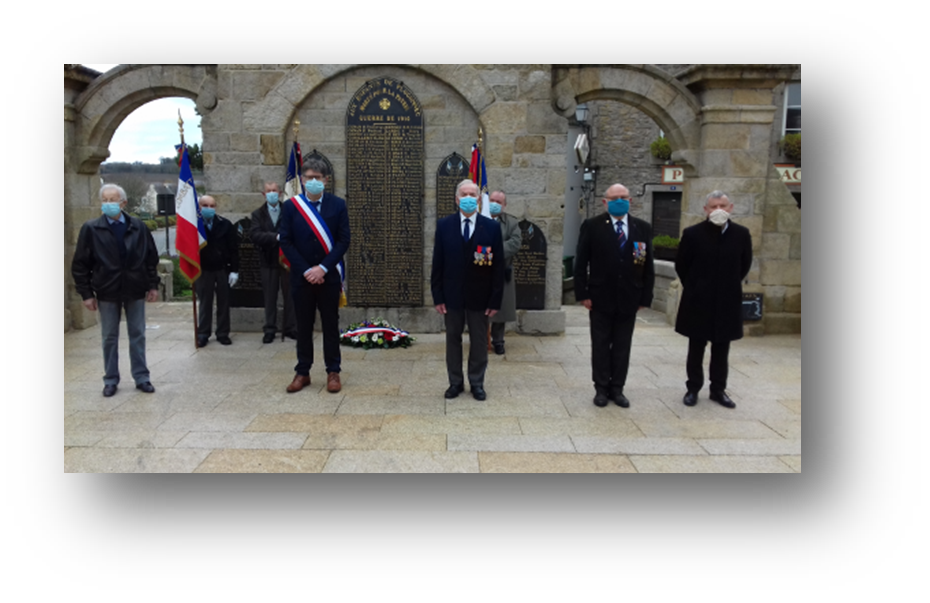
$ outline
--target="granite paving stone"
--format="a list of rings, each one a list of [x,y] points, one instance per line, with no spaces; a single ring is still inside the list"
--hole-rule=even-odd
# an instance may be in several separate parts
[[[529,452],[479,452],[478,456],[481,473],[635,473],[636,469],[626,455],[600,454],[576,454]]]

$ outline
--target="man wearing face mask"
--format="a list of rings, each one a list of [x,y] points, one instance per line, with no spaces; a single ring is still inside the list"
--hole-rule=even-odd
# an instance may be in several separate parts
[[[295,377],[287,388],[288,393],[296,392],[311,384],[309,373],[314,360],[313,333],[316,311],[320,313],[323,343],[323,358],[327,375],[327,391],[334,393],[341,391],[341,356],[339,340],[339,308],[344,270],[343,258],[350,245],[350,227],[346,201],[324,191],[329,175],[327,163],[319,159],[311,158],[304,163],[302,178],[306,194],[293,197],[283,206],[279,227],[281,248],[291,265],[290,283],[297,324],[297,361]]]
[[[232,222],[216,214],[216,201],[212,196],[204,195],[199,200],[206,233],[207,244],[200,250],[201,274],[194,284],[195,290],[200,304],[198,312],[197,347],[203,347],[207,345],[212,329],[213,307],[214,294],[216,299],[216,338],[222,345],[231,345],[229,292],[238,280],[239,262],[237,237]]]
[[[576,254],[574,272],[576,300],[582,303],[589,312],[592,349],[592,373],[595,390],[594,405],[604,407],[611,401],[625,409],[631,403],[623,393],[629,365],[633,332],[638,309],[651,306],[655,279],[651,228],[648,223],[629,215],[630,193],[626,187],[618,183],[608,188],[602,201],[607,212],[587,220],[582,224]]]
[[[455,195],[459,211],[437,221],[430,282],[435,308],[444,317],[446,333],[446,363],[450,386],[444,394],[446,399],[453,399],[464,391],[462,336],[467,322],[470,345],[467,376],[473,397],[480,401],[485,400],[484,380],[488,359],[488,335],[489,321],[501,308],[504,275],[503,242],[500,228],[495,221],[479,214],[477,210],[478,187],[472,180],[464,180],[458,185]]]
[[[505,192],[495,191],[490,194],[490,212],[492,219],[498,222],[502,234],[505,269],[503,294],[501,310],[491,318],[491,341],[496,355],[501,355],[505,354],[504,338],[506,322],[516,321],[516,310],[515,289],[512,274],[513,259],[522,245],[522,234],[517,218],[503,212],[507,204]]]
[[[71,268],[76,290],[82,297],[84,306],[91,312],[99,310],[105,370],[103,396],[110,397],[116,393],[120,377],[118,366],[118,347],[120,315],[125,310],[132,376],[138,389],[146,393],[153,393],[155,389],[150,382],[145,353],[145,302],[157,301],[159,279],[157,274],[158,252],[152,235],[141,221],[125,213],[126,195],[125,190],[114,184],[104,184],[100,190],[102,215],[85,223],[81,228]]]
[[[694,406],[697,402],[697,395],[704,383],[703,359],[707,341],[711,342],[710,377],[710,399],[727,408],[735,408],[735,404],[725,391],[728,373],[728,357],[730,342],[742,338],[742,280],[746,278],[752,264],[752,247],[751,236],[747,228],[729,220],[734,206],[723,191],[715,190],[707,196],[704,208],[707,220],[684,230],[679,246],[675,266],[683,288],[674,330],[690,339],[686,365],[687,377],[687,392],[682,400],[685,405]]]
[[[282,201],[279,187],[276,182],[265,182],[264,190],[265,203],[252,212],[249,233],[250,239],[260,250],[260,271],[263,293],[265,314],[263,343],[267,344],[273,342],[277,328],[277,303],[279,288],[282,293],[284,303],[283,334],[296,340],[296,323],[293,306],[290,296],[290,284],[288,272],[279,259],[278,225],[281,213]]]

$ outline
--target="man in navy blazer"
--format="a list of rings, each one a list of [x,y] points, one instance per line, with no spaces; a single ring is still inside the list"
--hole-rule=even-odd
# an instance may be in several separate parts
[[[327,374],[327,391],[334,393],[340,391],[341,354],[339,344],[338,310],[342,285],[338,266],[348,249],[350,242],[350,226],[346,203],[342,198],[323,192],[328,176],[328,167],[322,160],[310,158],[304,163],[302,179],[306,192],[303,200],[306,207],[314,206],[328,228],[332,241],[332,248],[328,253],[298,206],[298,197],[293,198],[283,205],[279,227],[280,247],[290,264],[291,291],[297,324],[297,356],[296,375],[286,391],[293,393],[310,384],[309,372],[313,362],[313,331],[316,312],[319,308],[322,326],[324,360]]]
[[[485,400],[484,380],[488,359],[487,355],[489,319],[501,309],[504,281],[504,254],[501,230],[495,221],[479,214],[477,208],[478,186],[470,180],[463,180],[456,189],[456,201],[459,211],[438,221],[436,229],[431,276],[431,290],[436,310],[444,316],[446,333],[446,362],[450,386],[445,393],[446,400],[454,398],[464,391],[462,335],[467,322],[469,333],[468,380],[473,397],[478,400]]]

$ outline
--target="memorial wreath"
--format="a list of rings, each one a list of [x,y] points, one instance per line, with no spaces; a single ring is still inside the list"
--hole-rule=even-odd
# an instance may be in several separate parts
[[[395,327],[380,317],[375,319],[349,325],[348,329],[341,332],[340,343],[354,347],[361,347],[367,350],[373,348],[387,348],[408,347],[416,340],[409,333]]]

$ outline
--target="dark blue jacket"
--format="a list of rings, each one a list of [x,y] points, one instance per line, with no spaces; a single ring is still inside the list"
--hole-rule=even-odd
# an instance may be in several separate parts
[[[291,284],[307,283],[302,274],[316,265],[324,265],[327,270],[325,282],[332,284],[341,282],[337,266],[347,252],[350,242],[350,227],[346,201],[328,193],[323,193],[320,213],[332,236],[334,248],[328,255],[314,233],[291,199],[284,203],[279,221],[280,246],[291,265]]]
[[[482,311],[489,309],[500,310],[503,294],[505,261],[502,234],[497,222],[476,213],[474,231],[467,245],[462,237],[460,216],[457,212],[438,221],[436,231],[431,274],[431,287],[434,305],[445,304],[448,310],[467,310]],[[475,256],[478,246],[491,248],[492,258],[489,266],[477,263]]]

